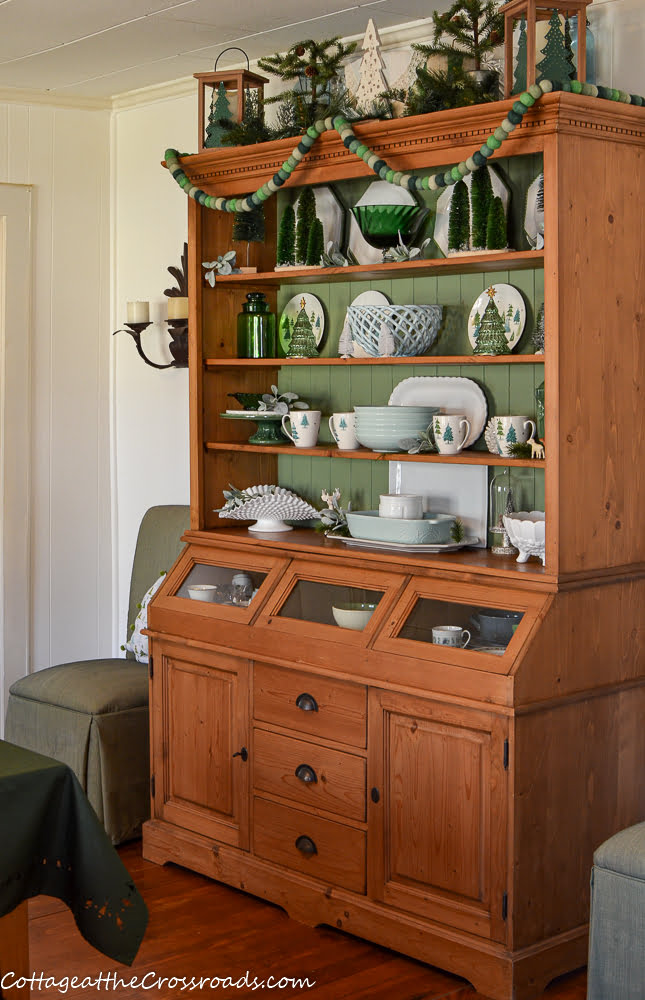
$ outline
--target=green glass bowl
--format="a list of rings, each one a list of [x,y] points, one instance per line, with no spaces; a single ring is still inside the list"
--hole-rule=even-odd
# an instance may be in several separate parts
[[[398,243],[398,232],[405,242],[413,238],[428,213],[428,209],[417,205],[365,205],[352,207],[351,211],[357,221],[362,234],[365,239],[370,245],[380,249],[385,249]]]

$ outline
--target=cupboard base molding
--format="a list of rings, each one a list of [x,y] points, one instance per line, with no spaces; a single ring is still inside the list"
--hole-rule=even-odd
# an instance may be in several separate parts
[[[175,863],[280,906],[293,919],[313,927],[323,924],[371,941],[467,979],[479,993],[491,1000],[533,1000],[540,998],[551,979],[585,965],[587,956],[588,926],[584,925],[530,947],[513,952],[493,943],[387,907],[351,892],[340,889],[263,861],[246,853],[154,819],[143,826],[143,855],[146,860],[159,864]]]

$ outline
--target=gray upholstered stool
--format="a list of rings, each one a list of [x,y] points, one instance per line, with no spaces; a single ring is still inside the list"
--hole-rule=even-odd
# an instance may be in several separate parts
[[[149,737],[147,664],[136,662],[129,653],[127,658],[111,658],[60,664],[29,675],[12,684],[7,708],[5,738],[9,741],[61,761],[72,768],[114,844],[139,836],[142,822],[149,817]],[[128,623],[135,622],[137,605],[161,573],[170,569],[181,549],[180,537],[189,524],[189,508],[185,506],[156,506],[147,511],[140,525],[131,578]]]
[[[603,843],[595,852],[592,872],[588,980],[588,1000],[645,1000],[645,821],[622,831]]]

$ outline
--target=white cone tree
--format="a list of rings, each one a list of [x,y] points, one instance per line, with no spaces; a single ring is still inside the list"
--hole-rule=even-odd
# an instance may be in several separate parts
[[[383,72],[384,65],[380,53],[381,43],[379,35],[374,22],[370,19],[363,39],[362,48],[364,53],[360,68],[360,81],[355,95],[359,106],[369,108],[382,92],[388,88]]]

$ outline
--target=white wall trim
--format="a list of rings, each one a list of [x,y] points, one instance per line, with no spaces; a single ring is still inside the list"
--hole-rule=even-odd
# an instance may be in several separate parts
[[[112,100],[108,98],[85,98],[59,94],[55,92],[4,87],[0,87],[0,103],[9,104],[16,104],[32,106],[48,106],[86,110],[110,110],[112,106]]]

